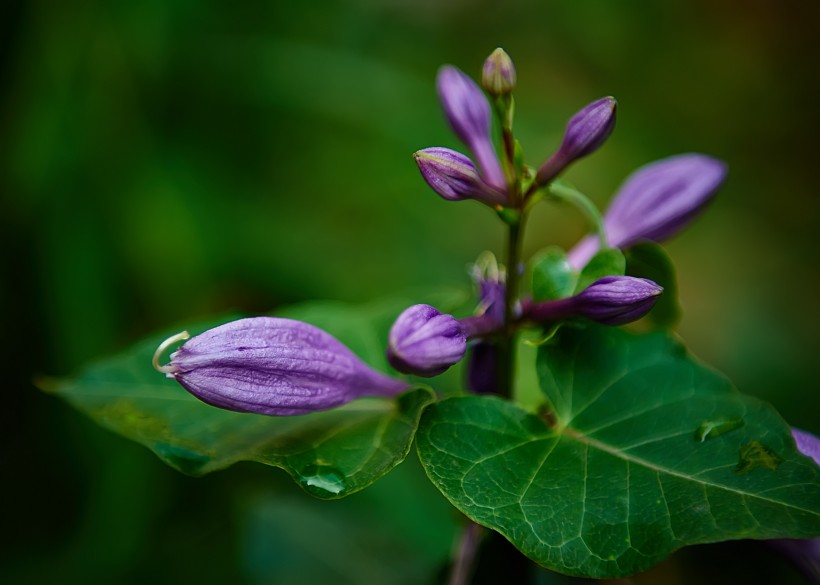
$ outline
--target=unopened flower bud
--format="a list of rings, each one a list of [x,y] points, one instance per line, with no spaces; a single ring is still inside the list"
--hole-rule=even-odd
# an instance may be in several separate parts
[[[475,157],[485,182],[498,189],[502,190],[506,188],[506,180],[491,139],[491,113],[489,103],[481,90],[471,78],[455,67],[445,66],[440,69],[437,79],[437,89],[444,108],[446,117],[454,132],[469,148]]]
[[[575,297],[575,307],[577,314],[607,325],[620,325],[634,321],[642,317],[650,311],[663,291],[663,288],[651,280],[626,276],[608,276],[597,280]]]
[[[817,465],[820,465],[820,439],[812,434],[797,428],[792,428],[791,431],[796,444],[797,449],[804,455],[813,459]]]
[[[551,156],[538,171],[536,181],[540,184],[546,184],[557,176],[573,162],[592,153],[602,145],[612,132],[615,126],[617,102],[613,97],[604,97],[588,105],[575,114],[568,122],[561,146],[556,153]]]
[[[431,377],[442,373],[463,358],[466,350],[466,337],[461,325],[453,316],[441,313],[432,306],[420,304],[410,307],[400,314],[394,323],[389,334],[388,360],[392,366],[401,372],[426,377]]]
[[[625,248],[644,240],[662,241],[676,234],[704,209],[725,179],[727,171],[725,163],[712,157],[700,154],[683,154],[651,163],[636,170],[628,177],[613,200],[604,216],[604,224],[609,244],[614,247]],[[594,255],[598,248],[597,238],[589,237],[580,242],[569,254],[569,260],[574,267],[580,268]]]
[[[650,311],[663,291],[662,287],[650,280],[626,276],[607,276],[597,280],[577,295],[559,300],[537,303],[529,302],[524,309],[524,315],[529,320],[542,323],[549,323],[572,317],[584,317],[603,324],[615,326],[631,322],[641,318]]]
[[[430,187],[443,198],[451,201],[467,199],[475,199],[493,206],[506,203],[506,197],[501,192],[486,184],[481,178],[471,160],[463,154],[450,149],[439,147],[425,149],[414,153],[414,157],[423,177]]]
[[[506,95],[512,92],[516,83],[516,72],[512,61],[508,54],[501,48],[496,48],[484,62],[482,74],[482,84],[484,88],[490,95],[499,96]]]
[[[209,330],[188,340],[182,347],[170,355],[169,365],[159,366],[158,357],[168,345],[186,337],[176,336],[160,346],[154,359],[155,368],[178,382],[193,395],[206,403],[229,410],[270,415],[299,415],[336,407],[363,396],[392,396],[409,389],[407,384],[371,369],[334,337],[312,325],[289,319],[269,317],[256,317],[234,321]]]

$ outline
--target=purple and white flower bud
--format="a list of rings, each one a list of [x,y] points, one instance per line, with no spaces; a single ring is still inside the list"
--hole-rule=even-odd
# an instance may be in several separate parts
[[[609,244],[614,247],[625,248],[644,240],[662,241],[676,234],[701,212],[725,180],[727,168],[723,161],[701,154],[684,154],[664,159],[641,167],[631,174],[617,193],[604,216],[604,224]],[[599,248],[597,237],[591,236],[581,241],[569,254],[570,263],[576,268],[583,267]]]
[[[393,396],[409,389],[408,384],[379,373],[365,364],[345,346],[331,335],[312,325],[289,319],[270,317],[256,317],[238,320],[214,328],[192,338],[170,356],[170,364],[163,366],[158,365],[159,356],[170,345],[187,337],[187,333],[172,337],[160,346],[154,358],[155,368],[178,382],[193,395],[206,403],[229,410],[270,415],[298,415],[333,408],[363,396]]]
[[[441,313],[432,306],[420,304],[410,307],[400,314],[394,323],[389,334],[388,360],[392,366],[401,372],[426,377],[431,377],[442,373],[463,358],[466,350],[466,336],[460,323],[453,316]]]
[[[482,84],[484,88],[490,95],[499,96],[510,94],[514,89],[516,82],[516,72],[512,61],[509,55],[501,48],[496,48],[484,62],[482,73]]]
[[[592,153],[602,145],[614,129],[616,118],[617,101],[612,97],[604,97],[588,105],[575,114],[568,122],[561,146],[542,166],[537,173],[536,180],[538,184],[546,184],[557,176],[573,162]]]
[[[475,199],[492,206],[503,205],[506,201],[504,194],[485,183],[481,178],[471,160],[466,156],[456,151],[441,147],[434,147],[418,151],[413,155],[424,179],[433,190],[445,199],[453,201],[467,199]]]
[[[563,299],[538,303],[527,303],[524,308],[524,317],[536,322],[547,323],[573,317],[585,317],[600,323],[613,326],[628,323],[641,318],[650,311],[663,291],[662,287],[647,279],[625,276],[607,276],[597,280],[577,295]]]
[[[506,180],[491,139],[491,113],[489,103],[481,90],[469,76],[453,66],[443,66],[437,75],[437,89],[444,108],[446,117],[454,132],[468,147],[474,155],[486,183],[500,190],[506,189]]]

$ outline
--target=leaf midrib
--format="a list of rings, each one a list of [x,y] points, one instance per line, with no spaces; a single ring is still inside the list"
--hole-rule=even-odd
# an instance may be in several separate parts
[[[643,466],[657,473],[663,473],[702,485],[709,486],[744,496],[754,498],[780,506],[784,506],[816,516],[820,519],[820,514],[813,510],[800,507],[791,503],[764,497],[758,494],[703,480],[700,480],[668,468],[657,465],[645,459],[639,457],[628,455],[614,447],[590,437],[570,427],[564,427],[561,432],[563,436],[587,446],[595,448],[628,462]]]

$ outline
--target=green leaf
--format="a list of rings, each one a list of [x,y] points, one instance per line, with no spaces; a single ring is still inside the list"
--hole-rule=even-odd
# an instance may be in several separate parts
[[[679,322],[682,313],[678,298],[678,289],[675,269],[671,259],[661,245],[650,242],[644,242],[631,247],[626,253],[626,274],[633,276],[650,279],[662,286],[664,291],[653,308],[647,316],[648,319],[659,327],[672,328]]]
[[[532,277],[531,293],[534,301],[545,301],[561,299],[572,295],[577,281],[577,276],[568,261],[563,249],[554,246],[546,249],[533,258],[531,271]]]
[[[613,275],[624,275],[626,263],[623,253],[619,250],[614,248],[609,248],[598,251],[582,270],[578,278],[574,293],[578,293],[586,289],[590,284],[603,277]]]
[[[412,389],[393,400],[373,398],[357,400],[337,409],[300,416],[276,417],[232,412],[209,406],[195,398],[174,381],[164,377],[151,368],[151,355],[166,335],[158,335],[124,353],[91,366],[74,381],[59,382],[48,389],[108,428],[147,446],[169,465],[187,474],[200,475],[229,466],[239,461],[255,461],[284,469],[308,492],[322,499],[340,498],[367,487],[403,460],[408,453],[422,409],[433,400],[432,390],[425,388]],[[376,368],[384,365],[384,344],[381,340],[391,320],[405,304],[378,304],[356,309],[340,303],[312,303],[291,308],[282,316],[295,317],[325,328]],[[238,317],[233,316],[187,328],[194,334]]]
[[[677,340],[661,332],[640,336],[594,324],[585,328],[565,325],[552,343],[539,348],[537,370],[548,407],[538,415],[495,397],[453,397],[426,409],[417,437],[417,450],[431,480],[455,506],[475,521],[498,531],[534,561],[560,572],[599,578],[625,576],[647,568],[682,546],[730,539],[806,538],[820,535],[820,467],[797,452],[789,428],[769,405],[738,393],[725,378],[692,359]]]

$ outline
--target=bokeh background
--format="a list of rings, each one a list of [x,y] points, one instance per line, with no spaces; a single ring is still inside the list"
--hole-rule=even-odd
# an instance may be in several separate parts
[[[743,391],[771,402],[791,424],[820,433],[817,364],[818,299],[818,81],[820,4],[809,0],[589,0],[559,1],[376,0],[214,3],[167,0],[9,0],[0,11],[0,300],[3,317],[4,408],[0,409],[3,519],[0,578],[3,582],[120,583],[302,583],[335,575],[334,582],[423,582],[442,568],[454,521],[442,499],[419,480],[412,466],[335,508],[303,497],[279,471],[249,464],[196,480],[167,469],[150,452],[102,429],[32,384],[38,376],[69,376],[94,358],[114,354],[153,330],[234,309],[261,313],[287,303],[324,297],[359,302],[420,286],[467,285],[465,266],[486,248],[500,253],[501,231],[494,214],[474,203],[445,203],[424,186],[410,154],[429,145],[460,147],[445,125],[432,84],[439,64],[451,62],[477,77],[484,57],[498,45],[507,48],[519,70],[516,128],[531,164],[537,164],[557,146],[567,117],[593,99],[614,94],[620,103],[618,128],[603,149],[571,170],[568,177],[603,206],[630,170],[660,157],[694,150],[727,160],[731,178],[706,214],[667,247],[678,267],[685,315],[679,330],[696,354],[730,376]],[[684,550],[640,582],[720,582],[743,573],[765,582],[798,577],[765,549],[725,545]],[[531,253],[552,242],[569,246],[583,234],[583,221],[572,209],[544,205],[532,218],[526,249]],[[378,556],[392,568],[368,568],[370,544],[391,550]],[[438,524],[419,521],[419,508],[449,518]],[[379,532],[380,516],[392,518]]]

